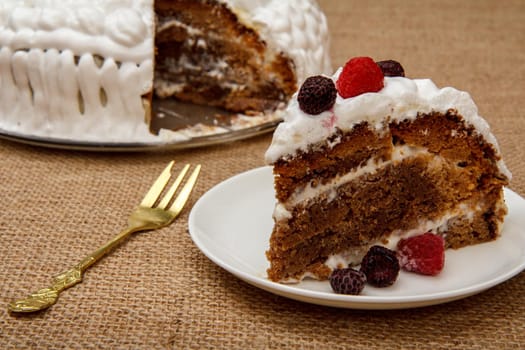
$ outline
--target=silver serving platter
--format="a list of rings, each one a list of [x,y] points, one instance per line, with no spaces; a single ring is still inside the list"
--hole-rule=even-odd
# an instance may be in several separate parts
[[[0,139],[12,141],[37,146],[60,149],[90,151],[127,152],[137,151],[176,150],[200,147],[219,144],[241,140],[272,132],[281,120],[274,113],[263,116],[247,117],[225,111],[218,108],[190,104],[172,100],[155,100],[153,104],[153,116],[151,129],[155,132],[163,128],[183,133],[190,135],[181,140],[149,143],[139,142],[128,142],[78,141],[74,140],[15,133],[0,128]]]

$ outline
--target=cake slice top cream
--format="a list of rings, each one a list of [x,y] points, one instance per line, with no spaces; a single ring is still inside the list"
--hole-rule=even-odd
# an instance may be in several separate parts
[[[498,164],[500,172],[510,179],[511,174],[501,158],[498,143],[485,119],[479,115],[477,107],[469,94],[451,87],[439,88],[429,79],[414,79],[398,76],[393,77],[385,76],[383,88],[376,92],[365,92],[353,97],[343,98],[338,91],[333,107],[317,115],[305,113],[300,107],[297,99],[298,93],[294,95],[284,115],[284,121],[279,124],[274,134],[272,142],[265,155],[266,162],[271,164],[282,158],[292,157],[299,151],[306,151],[310,145],[316,144],[325,140],[339,130],[348,131],[361,122],[366,122],[380,133],[389,124],[384,121],[398,121],[415,119],[419,113],[427,114],[431,112],[437,112],[444,113],[451,109],[456,110],[458,114],[494,147],[499,157]],[[342,71],[341,67],[331,78],[336,83]]]

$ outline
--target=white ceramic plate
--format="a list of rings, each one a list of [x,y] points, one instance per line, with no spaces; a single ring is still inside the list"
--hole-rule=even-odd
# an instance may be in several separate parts
[[[272,172],[270,167],[262,167],[237,175],[217,185],[200,198],[194,206],[189,217],[189,231],[194,242],[203,253],[215,263],[244,281],[262,289],[282,296],[310,303],[337,307],[361,309],[394,309],[418,307],[442,303],[467,297],[485,290],[511,278],[525,269],[525,200],[509,189],[505,189],[505,197],[509,210],[503,229],[502,236],[496,241],[468,247],[457,250],[447,250],[445,266],[440,275],[433,277],[419,275],[402,271],[393,286],[385,288],[375,288],[367,285],[360,296],[340,295],[333,293],[327,281],[306,280],[298,284],[286,285],[273,282],[266,278],[267,261],[265,255],[273,225],[272,214],[275,201],[274,196]]]

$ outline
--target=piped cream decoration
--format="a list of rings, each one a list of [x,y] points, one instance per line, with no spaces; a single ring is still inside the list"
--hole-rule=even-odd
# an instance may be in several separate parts
[[[142,97],[151,91],[153,82],[154,25],[155,17],[152,0],[3,0],[0,4],[0,129],[11,133],[48,138],[82,141],[162,143],[182,136],[165,130],[158,136],[150,134],[145,118],[146,112]],[[256,1],[230,0],[224,2],[249,25],[258,29],[269,47],[289,53],[295,64],[300,82],[309,75],[330,72],[326,19],[314,2],[295,0],[287,2],[274,0]]]
[[[0,128],[15,133],[62,139],[115,142],[132,140],[141,141],[153,140],[144,121],[145,113],[141,96],[151,91],[153,76],[153,29],[154,17],[152,0],[110,1],[94,0],[56,0],[4,1],[0,5]]]

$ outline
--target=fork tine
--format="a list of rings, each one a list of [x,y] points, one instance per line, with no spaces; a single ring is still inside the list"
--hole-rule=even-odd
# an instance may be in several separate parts
[[[179,194],[175,199],[173,203],[168,210],[176,215],[178,215],[184,206],[187,201],[196,182],[202,165],[198,164],[190,176],[182,189]]]
[[[140,206],[148,207],[152,207],[171,177],[171,168],[173,167],[174,161],[172,160],[166,167],[151,187],[145,196],[140,204]]]
[[[188,170],[190,166],[190,164],[186,164],[184,168],[183,168],[174,182],[157,207],[161,209],[165,209],[168,205],[174,194],[182,181]]]

